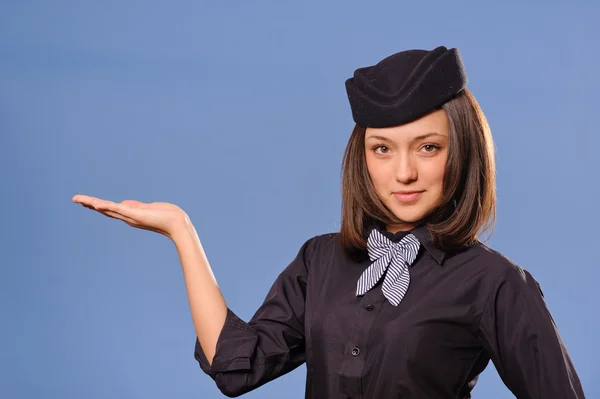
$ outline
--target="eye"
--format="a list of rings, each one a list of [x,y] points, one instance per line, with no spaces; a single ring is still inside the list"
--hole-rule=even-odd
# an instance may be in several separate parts
[[[432,153],[440,149],[440,146],[435,144],[426,144],[421,147],[421,150],[425,152],[426,153]]]
[[[373,147],[373,150],[378,154],[383,154],[381,155],[388,153],[390,149],[387,146],[383,145],[377,145]]]

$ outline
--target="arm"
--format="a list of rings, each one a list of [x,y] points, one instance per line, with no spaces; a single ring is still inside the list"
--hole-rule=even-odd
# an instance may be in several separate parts
[[[228,396],[238,396],[290,371],[304,362],[304,305],[308,266],[307,256],[310,239],[303,247],[297,257],[278,278],[261,307],[248,324],[244,322],[228,309],[213,274],[195,230],[185,212],[175,205],[163,202],[147,203],[129,200],[118,203],[84,195],[75,195],[72,201],[112,218],[121,220],[133,227],[153,231],[171,238],[176,246],[181,262],[197,339],[195,355],[203,371],[215,379],[220,390]]]
[[[119,203],[90,196],[77,194],[73,197],[72,201],[109,217],[121,220],[131,226],[141,229],[153,231],[170,238],[175,244],[178,251],[182,266],[195,328],[201,344],[206,352],[209,363],[212,361],[218,336],[225,322],[227,308],[195,230],[186,213],[180,208],[173,204],[162,202],[145,203],[133,200],[126,200]]]
[[[227,316],[216,346],[216,352],[211,365],[208,362],[199,339],[196,340],[195,357],[203,371],[213,378],[221,391],[228,396],[237,396],[254,389],[296,368],[305,361],[304,310],[310,256],[313,246],[313,240],[309,240],[302,247],[296,257],[277,278],[259,309],[247,323],[236,316],[231,310],[227,308]]]
[[[225,322],[228,310],[226,305],[195,229],[189,219],[185,217],[180,219],[173,230],[172,239],[177,249],[182,268],[192,317],[198,340],[206,357],[208,364],[211,364],[216,350],[217,341]]]
[[[569,355],[556,326],[545,304],[539,285],[528,272],[516,266],[507,269],[495,288],[487,304],[482,317],[479,330],[486,349],[504,383],[518,399],[583,399],[584,395],[581,384]]]

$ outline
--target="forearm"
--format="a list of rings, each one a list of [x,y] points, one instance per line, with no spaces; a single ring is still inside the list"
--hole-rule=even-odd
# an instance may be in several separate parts
[[[198,236],[194,227],[187,217],[175,230],[171,237],[177,249],[183,272],[192,318],[197,336],[203,351],[207,359],[211,365],[216,349],[216,344],[224,324],[227,313],[227,307],[205,254]]]

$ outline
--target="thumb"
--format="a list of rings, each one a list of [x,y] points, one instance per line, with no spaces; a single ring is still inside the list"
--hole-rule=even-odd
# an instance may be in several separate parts
[[[133,200],[124,200],[120,202],[122,203],[120,204],[132,207],[139,207],[143,205],[144,205],[144,203],[139,201]]]

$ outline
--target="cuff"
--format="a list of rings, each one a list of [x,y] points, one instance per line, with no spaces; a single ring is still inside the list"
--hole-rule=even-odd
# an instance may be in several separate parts
[[[194,357],[198,362],[202,371],[214,379],[217,373],[233,371],[247,370],[251,369],[252,359],[255,353],[258,340],[258,335],[251,327],[228,308],[225,323],[217,341],[215,354],[211,366],[209,363],[202,349],[197,337],[196,337]]]

